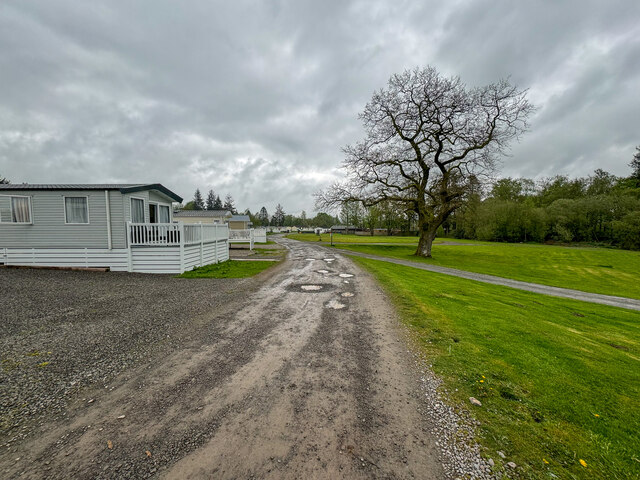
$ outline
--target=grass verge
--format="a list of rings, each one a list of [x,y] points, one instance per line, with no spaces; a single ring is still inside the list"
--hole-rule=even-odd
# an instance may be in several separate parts
[[[601,248],[584,248],[521,244],[491,243],[493,244],[434,245],[431,260],[414,256],[415,248],[406,246],[368,245],[340,245],[338,248],[454,268],[458,269],[547,285],[574,289],[589,292],[635,298],[640,298],[640,252]]]
[[[616,308],[556,298],[355,257],[354,261],[374,274],[393,300],[420,348],[456,404],[462,404],[480,421],[479,440],[499,469],[506,461],[515,461],[521,478],[621,479],[640,478],[640,313]],[[468,399],[472,396],[482,401],[482,407],[471,407]],[[508,458],[504,461],[496,454],[502,450]]]
[[[274,261],[245,261],[229,260],[221,263],[206,265],[183,273],[177,278],[243,278],[255,275],[269,268],[278,263]]]

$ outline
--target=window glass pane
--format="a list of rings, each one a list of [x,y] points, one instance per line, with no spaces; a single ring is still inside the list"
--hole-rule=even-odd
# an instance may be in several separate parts
[[[144,201],[140,199],[131,198],[131,219],[133,223],[145,223],[144,208]]]
[[[157,214],[157,209],[158,205],[154,204],[149,204],[149,222],[152,223],[158,223]]]
[[[162,206],[162,204],[159,208],[159,222],[162,223],[169,223],[170,221],[169,207],[167,206]]]
[[[66,222],[72,224],[84,224],[89,223],[87,197],[65,197],[65,204]]]
[[[31,222],[29,206],[29,198],[21,197],[11,197],[12,211],[12,222],[23,223],[29,223]]]

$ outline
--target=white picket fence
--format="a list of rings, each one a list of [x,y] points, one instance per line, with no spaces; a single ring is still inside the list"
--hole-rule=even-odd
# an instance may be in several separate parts
[[[148,273],[181,273],[192,269],[196,267],[228,260],[229,256],[229,248],[230,232],[227,225],[217,224],[139,224],[129,223],[127,228],[129,245],[129,271]]]

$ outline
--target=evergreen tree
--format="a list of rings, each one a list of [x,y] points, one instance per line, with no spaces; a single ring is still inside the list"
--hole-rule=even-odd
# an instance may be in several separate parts
[[[269,223],[269,216],[267,211],[265,207],[263,206],[260,210],[258,214],[258,218],[262,226],[267,226]]]
[[[206,203],[206,209],[209,210],[214,210],[215,208],[215,200],[216,198],[214,192],[210,189],[207,196]]]
[[[235,207],[233,198],[231,194],[227,194],[225,198],[225,202],[223,206],[224,210],[228,210],[233,214],[237,214],[236,207]]]
[[[204,202],[200,191],[198,187],[195,192],[193,201],[194,203],[194,210],[203,210],[204,208]]]
[[[223,209],[223,205],[221,200],[220,197],[216,195],[216,197],[214,203],[214,210],[221,210]]]
[[[12,183],[5,177],[0,176],[0,184],[7,184]]]

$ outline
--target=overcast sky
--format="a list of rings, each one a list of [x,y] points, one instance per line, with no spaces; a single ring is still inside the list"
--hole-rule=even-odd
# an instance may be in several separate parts
[[[587,175],[598,167],[625,176],[636,145],[640,145],[640,0],[472,1],[248,1],[50,1],[6,0],[0,3],[0,174],[15,182],[56,183],[159,182],[189,200],[195,188],[233,194],[237,207],[254,211],[265,205],[272,214],[276,203],[282,203],[286,212],[313,211],[312,193],[338,178],[343,146],[363,136],[357,116],[376,89],[384,87],[390,75],[415,66],[432,65],[447,75],[458,75],[470,86],[486,84],[508,75],[520,87],[530,89],[529,98],[538,108],[529,131],[502,164],[501,175],[535,177],[557,174]]]

